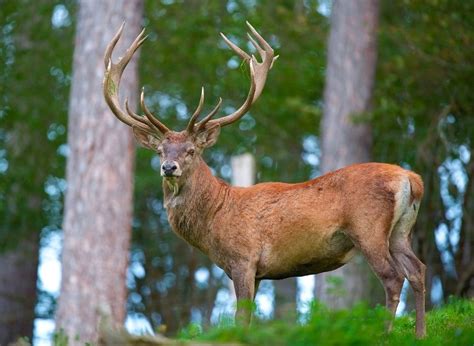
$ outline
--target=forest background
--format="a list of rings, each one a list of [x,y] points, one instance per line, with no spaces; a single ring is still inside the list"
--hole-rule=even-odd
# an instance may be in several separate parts
[[[251,22],[269,41],[280,56],[269,76],[264,94],[240,123],[223,129],[218,144],[207,152],[206,160],[220,178],[230,181],[232,173],[230,163],[232,156],[250,152],[256,159],[257,182],[272,181],[298,182],[321,175],[321,123],[324,111],[324,92],[328,61],[327,47],[332,6],[330,0],[273,1],[144,1],[139,13],[139,25],[146,28],[150,39],[141,49],[138,64],[138,80],[147,90],[147,103],[171,128],[183,128],[204,84],[208,101],[224,96],[224,109],[232,109],[244,99],[248,83],[248,71],[220,40],[217,32],[223,31],[236,41],[244,37],[245,20]],[[474,2],[458,0],[380,1],[375,82],[370,109],[354,117],[355,122],[370,126],[372,138],[370,152],[371,160],[398,164],[421,174],[425,182],[425,195],[414,234],[414,248],[427,267],[427,308],[443,304],[450,295],[469,297],[474,296],[474,161],[472,157],[474,134],[474,18]],[[79,4],[75,1],[28,0],[14,1],[0,1],[0,287],[0,335],[10,335],[12,322],[26,335],[31,335],[33,322],[37,330],[54,330],[54,315],[59,294],[59,257],[63,239],[64,198],[67,186],[66,161],[71,151],[68,141],[68,120],[78,19]],[[155,329],[164,324],[171,335],[191,322],[207,325],[219,319],[219,314],[229,309],[229,284],[223,272],[171,231],[163,208],[158,156],[152,152],[138,148],[134,162],[133,217],[129,258],[126,276],[127,326],[131,329]],[[274,318],[293,310],[304,311],[306,302],[314,296],[311,279],[292,279],[276,283],[264,282],[258,298],[262,316]],[[381,286],[373,276],[363,282],[371,305],[384,302]],[[328,278],[336,295],[342,294],[350,279]],[[405,288],[403,310],[410,311],[413,303]],[[74,259],[88,263],[90,257]]]

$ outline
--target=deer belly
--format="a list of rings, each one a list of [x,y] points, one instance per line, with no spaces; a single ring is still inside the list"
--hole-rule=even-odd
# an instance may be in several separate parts
[[[263,251],[258,265],[257,274],[257,279],[281,279],[289,277],[309,275],[333,270],[340,267],[349,261],[355,255],[356,251],[352,242],[347,236],[341,232],[335,232],[329,238],[311,242],[309,238],[304,241],[297,241],[282,248],[275,246],[267,246]]]

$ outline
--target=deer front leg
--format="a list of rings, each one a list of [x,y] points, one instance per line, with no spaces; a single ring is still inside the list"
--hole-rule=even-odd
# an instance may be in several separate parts
[[[256,285],[256,281],[255,277],[256,271],[254,267],[250,266],[242,266],[232,270],[232,278],[237,299],[236,321],[245,325],[250,324],[252,315],[252,307],[255,295]]]

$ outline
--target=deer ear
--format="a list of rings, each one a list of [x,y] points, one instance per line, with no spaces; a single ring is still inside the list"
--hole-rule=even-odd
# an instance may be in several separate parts
[[[161,139],[156,137],[158,136],[135,126],[131,126],[135,137],[138,142],[144,147],[150,149],[155,150],[160,143]]]
[[[213,146],[216,142],[220,133],[220,126],[219,124],[215,124],[208,127],[206,128],[197,134],[196,139],[196,145],[202,148],[207,148]]]

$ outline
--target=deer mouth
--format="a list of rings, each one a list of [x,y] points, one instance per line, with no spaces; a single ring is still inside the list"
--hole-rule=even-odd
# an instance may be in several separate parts
[[[162,175],[165,179],[169,179],[178,178],[181,176],[181,172],[163,172]]]

